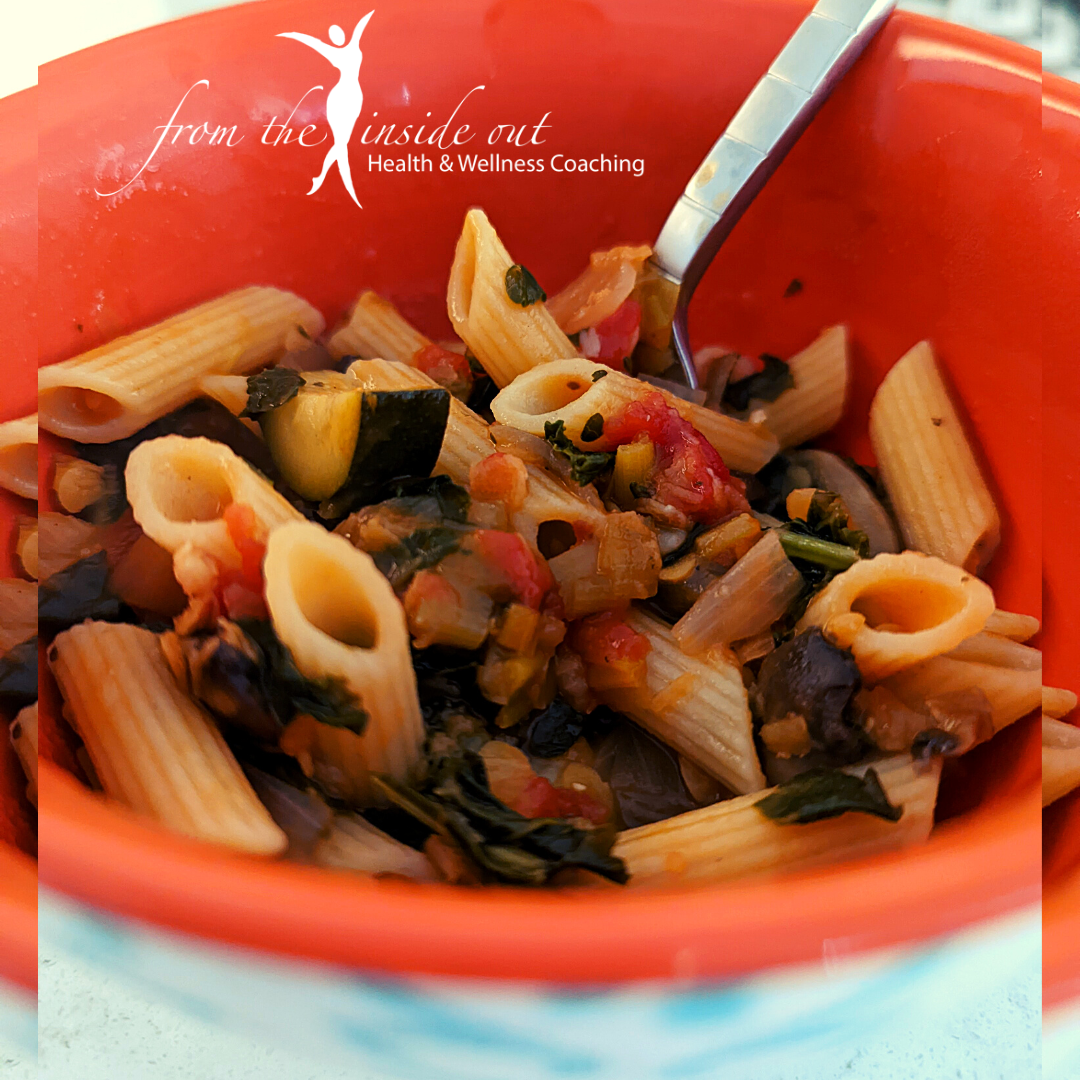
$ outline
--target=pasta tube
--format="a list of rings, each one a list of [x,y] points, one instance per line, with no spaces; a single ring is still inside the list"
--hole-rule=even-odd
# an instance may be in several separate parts
[[[347,356],[364,359],[380,358],[411,365],[416,352],[432,343],[399,314],[394,305],[371,290],[365,290],[358,298],[349,316],[348,322],[333,334],[328,343],[328,351],[337,359]]]
[[[785,613],[803,589],[803,578],[784,552],[775,531],[769,530],[732,568],[711,584],[673,628],[674,637],[685,652],[695,654],[714,644],[728,645],[766,630]]]
[[[1039,707],[1041,698],[1041,671],[998,667],[993,665],[954,659],[948,656],[937,656],[884,679],[883,685],[912,707],[917,708],[928,698],[956,691],[979,689],[984,693],[989,701],[994,729],[998,731]]]
[[[519,376],[496,396],[491,407],[497,422],[543,437],[548,422],[563,421],[565,435],[585,450],[601,445],[582,441],[582,429],[591,416],[598,413],[606,419],[620,413],[633,401],[657,393],[712,444],[729,467],[746,472],[756,472],[777,453],[777,438],[762,424],[742,421],[677,397],[669,392],[590,360],[578,358],[545,364]]]
[[[124,438],[196,397],[200,379],[207,374],[244,374],[273,362],[285,351],[299,327],[308,338],[317,338],[324,328],[324,319],[310,304],[290,292],[253,285],[208,302],[149,327],[124,336],[77,357],[39,369],[39,416],[41,426],[55,434],[85,442],[102,443]]]
[[[932,826],[940,773],[940,759],[925,765],[916,765],[907,754],[872,763],[891,804],[903,806],[903,814],[896,823],[862,813],[851,813],[808,824],[781,824],[767,819],[754,805],[769,792],[746,795],[620,833],[611,852],[625,861],[632,885],[677,885],[724,881],[753,874],[789,872],[896,850],[928,839]],[[858,766],[844,771],[863,773],[868,766]]]
[[[424,734],[404,612],[391,587],[367,554],[355,548],[346,540],[306,521],[282,526],[270,535],[264,565],[266,601],[274,627],[302,674],[311,679],[340,679],[360,701],[369,718],[363,736],[341,729],[331,729],[357,761],[348,773],[362,789],[368,772],[386,773],[400,781],[409,782],[417,766]]]
[[[963,642],[947,654],[950,658],[1030,671],[1042,671],[1042,655],[1039,650],[1014,641],[1010,639],[984,630]]]
[[[577,356],[578,351],[540,300],[524,307],[512,301],[507,292],[506,275],[513,261],[483,211],[475,207],[467,213],[450,272],[447,299],[449,316],[457,334],[466,344],[498,386],[506,386],[518,375],[543,362]]]
[[[255,854],[280,854],[287,845],[287,838],[258,799],[210,716],[181,690],[161,650],[158,636],[139,626],[85,621],[56,636],[48,652],[49,663],[65,701],[65,713],[83,740],[104,791],[125,806],[187,836],[223,844]]]
[[[875,682],[897,671],[950,651],[982,630],[995,607],[991,589],[972,574],[932,556],[910,551],[898,554],[884,554],[858,562],[837,576],[812,600],[797,628],[802,630],[815,625],[842,638],[850,648],[864,677]]]
[[[988,564],[1000,541],[1000,517],[951,399],[929,344],[921,341],[894,365],[877,390],[870,409],[869,433],[880,471],[907,545],[978,573]]]
[[[1005,637],[1017,642],[1024,642],[1039,632],[1040,626],[1039,620],[1032,616],[1008,612],[997,608],[987,621],[985,628],[986,632]]]
[[[38,496],[38,419],[35,415],[0,423],[0,486],[24,498],[36,500]]]
[[[840,325],[826,330],[804,350],[789,359],[788,364],[795,386],[782,393],[775,401],[758,403],[765,413],[765,424],[777,438],[782,449],[797,446],[828,431],[838,423],[844,411],[849,380],[847,326]]]
[[[1065,716],[1077,706],[1077,695],[1070,690],[1043,686],[1042,691],[1042,707],[1045,714],[1055,719]]]
[[[747,693],[739,664],[722,654],[690,657],[683,653],[670,629],[663,622],[633,608],[625,615],[625,623],[648,639],[651,647],[646,659],[647,694],[636,690],[609,691],[605,698],[611,706],[630,715],[645,728],[737,793],[759,791],[765,784],[754,745]]]
[[[26,792],[29,801],[37,807],[38,757],[38,704],[35,702],[21,709],[10,726],[10,738],[28,780]]]
[[[1073,725],[1044,715],[1042,719],[1042,802],[1044,807],[1060,798],[1080,785],[1080,729]]]
[[[340,814],[335,816],[328,836],[316,845],[313,861],[316,865],[371,874],[396,874],[419,881],[440,880],[432,865],[423,853],[404,844],[372,825],[358,814]]]
[[[225,445],[208,439],[169,435],[141,443],[130,454],[125,472],[127,495],[136,521],[153,541],[174,554],[187,544],[230,565],[239,565],[239,555],[231,539],[224,512],[233,503],[249,505],[254,512],[260,542],[279,525],[302,517],[261,475]]]

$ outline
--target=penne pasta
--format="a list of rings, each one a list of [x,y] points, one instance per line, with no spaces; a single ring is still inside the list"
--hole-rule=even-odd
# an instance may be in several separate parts
[[[141,443],[130,454],[125,472],[127,495],[136,521],[151,539],[174,555],[187,545],[228,565],[239,565],[239,556],[223,514],[231,504],[244,504],[254,511],[257,539],[261,541],[277,526],[302,517],[261,475],[225,445],[206,439],[169,435]]]
[[[1042,656],[1041,651],[985,630],[965,640],[946,655],[954,659],[963,660],[1028,671],[1042,671]]]
[[[1042,708],[1044,713],[1051,718],[1058,719],[1073,711],[1077,704],[1077,695],[1070,690],[1043,686],[1042,691]]]
[[[34,415],[0,423],[0,486],[24,498],[38,500],[38,417]]]
[[[869,432],[882,477],[907,545],[978,573],[988,564],[1000,541],[1000,517],[928,342],[920,342],[892,367],[876,392],[870,411]]]
[[[739,420],[678,397],[649,383],[635,379],[593,361],[579,358],[545,364],[517,378],[500,392],[492,402],[492,412],[498,422],[543,437],[546,423],[563,422],[565,435],[583,449],[603,449],[603,443],[590,443],[582,440],[582,429],[591,416],[599,414],[606,419],[621,413],[631,402],[657,393],[712,444],[729,467],[745,472],[757,472],[777,453],[777,438],[762,424]]]
[[[313,861],[315,865],[370,874],[393,874],[419,881],[435,881],[439,879],[432,865],[423,853],[402,843],[371,824],[358,814],[339,814],[334,816],[329,835],[316,844]]]
[[[358,698],[369,719],[362,735],[343,729],[330,729],[322,743],[325,763],[332,768],[337,746],[342,752],[337,765],[358,796],[369,799],[367,776],[371,772],[385,773],[406,783],[416,770],[424,734],[404,612],[390,585],[367,554],[353,547],[348,541],[306,521],[282,526],[270,535],[264,565],[266,601],[275,630],[303,675],[311,680],[338,679]]]
[[[411,365],[417,352],[429,345],[430,341],[401,316],[394,305],[371,290],[364,290],[356,301],[345,324],[332,335],[327,345],[329,351],[336,360],[349,356],[362,359],[382,359]]]
[[[840,325],[826,330],[812,343],[787,361],[795,386],[785,391],[773,402],[750,402],[765,411],[765,425],[777,437],[781,449],[797,446],[830,430],[842,417],[846,401],[850,367],[846,326]]]
[[[246,374],[272,362],[285,352],[300,328],[307,338],[317,338],[325,326],[322,316],[306,301],[281,289],[253,285],[208,302],[149,327],[117,339],[80,356],[39,369],[39,420],[42,427],[55,434],[85,442],[102,443],[124,438],[198,396],[200,379],[206,375]]]
[[[673,628],[674,636],[685,653],[696,654],[715,644],[727,645],[765,631],[782,616],[803,590],[803,577],[785,554],[775,531],[769,530],[733,567],[711,584]]]
[[[1039,620],[1032,616],[1014,613],[996,609],[987,621],[984,631],[994,634],[1019,642],[1024,642],[1039,632],[1040,626]]]
[[[32,804],[37,806],[38,761],[38,704],[35,702],[21,709],[10,726],[10,738],[27,778],[26,796]]]
[[[1073,725],[1044,715],[1042,719],[1042,802],[1044,807],[1060,798],[1080,785],[1080,729]]]
[[[974,576],[947,562],[918,552],[908,551],[898,554],[885,554],[859,561],[835,577],[811,602],[797,628],[821,627],[826,635],[840,639],[850,648],[864,677],[874,682],[897,671],[950,651],[982,630],[995,607],[991,588]]]
[[[738,793],[757,791],[765,784],[754,745],[747,692],[738,663],[724,655],[688,656],[683,653],[670,629],[658,619],[632,608],[624,618],[627,625],[647,638],[651,646],[647,658],[647,690],[609,691],[605,698],[611,706],[631,716],[654,735],[669,744],[711,776]]]
[[[65,701],[67,714],[84,743],[104,791],[112,798],[180,833],[257,854],[281,854],[288,840],[259,801],[212,719],[181,690],[163,655],[157,635],[138,626],[87,621],[57,635],[48,651],[49,663]]]
[[[849,812],[833,818],[806,824],[781,824],[770,820],[754,807],[769,791],[747,795],[619,833],[612,853],[624,859],[633,885],[677,885],[724,881],[755,874],[793,872],[835,862],[884,853],[926,840],[931,831],[940,775],[940,759],[926,765],[915,764],[907,754],[844,770],[858,774],[873,766],[891,803],[903,807],[901,819],[895,823],[868,814]]]
[[[578,356],[578,350],[558,326],[542,300],[524,307],[512,301],[507,292],[506,274],[513,262],[484,212],[476,207],[467,213],[450,272],[447,297],[448,312],[456,333],[466,344],[498,386],[504,387],[520,374],[544,362]]]
[[[1000,667],[942,656],[937,656],[891,676],[883,681],[883,685],[912,707],[918,707],[928,698],[962,690],[981,690],[989,700],[995,732],[1039,708],[1041,697],[1041,672]]]

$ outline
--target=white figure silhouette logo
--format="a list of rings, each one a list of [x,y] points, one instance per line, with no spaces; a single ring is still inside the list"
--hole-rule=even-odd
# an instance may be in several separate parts
[[[319,190],[332,165],[336,162],[343,184],[357,206],[361,206],[354,190],[348,154],[348,144],[353,130],[362,110],[363,94],[359,84],[359,71],[362,61],[359,40],[374,11],[371,11],[358,22],[347,45],[343,29],[336,24],[330,26],[328,34],[332,45],[310,35],[294,32],[281,33],[275,36],[294,39],[308,46],[325,58],[340,72],[339,82],[327,93],[326,114],[334,144],[326,155],[319,175],[314,178],[309,195]]]

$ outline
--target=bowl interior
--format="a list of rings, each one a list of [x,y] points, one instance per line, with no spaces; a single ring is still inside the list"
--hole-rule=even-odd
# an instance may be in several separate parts
[[[328,77],[320,57],[275,35],[289,29],[318,35],[340,17],[334,4],[282,1],[223,10],[120,39],[42,68],[40,82],[40,284],[50,310],[39,329],[39,362],[49,364],[244,283],[280,284],[310,299],[333,324],[363,286],[383,291],[432,338],[446,334],[445,281],[465,209],[483,205],[511,252],[552,292],[576,274],[594,247],[653,238],[688,177],[807,9],[802,3],[696,0],[662,11],[640,0],[535,5],[519,0],[429,6],[406,1],[380,8],[363,36],[365,110],[350,146],[360,210],[333,172],[317,195],[306,195],[325,149],[262,142],[260,133]],[[692,307],[693,338],[756,353],[792,354],[829,324],[848,322],[854,346],[854,384],[847,416],[829,442],[870,462],[865,416],[874,389],[891,364],[916,341],[929,337],[951,375],[985,455],[1006,525],[990,579],[1003,608],[1040,613],[1040,426],[1039,237],[1040,70],[1036,53],[913,15],[895,15],[728,239]],[[961,763],[947,780],[942,826],[928,845],[891,857],[786,879],[668,894],[536,895],[497,889],[478,894],[361,881],[245,859],[166,834],[98,801],[61,769],[42,767],[42,879],[102,906],[226,940],[364,966],[582,981],[689,973],[715,975],[821,956],[824,941],[843,937],[851,950],[930,936],[1038,897],[1038,726],[1022,721]],[[361,145],[365,125],[440,124],[454,114],[476,137],[453,149]],[[238,125],[235,146],[165,142],[139,177],[113,197],[154,150],[154,130],[193,86],[177,123]],[[554,158],[643,160],[643,172],[552,172]],[[461,170],[463,154],[545,160],[545,172]],[[487,145],[487,132],[510,122],[542,141],[520,148]],[[372,161],[424,152],[433,171],[380,172]],[[326,130],[321,90],[298,108],[292,125]]]

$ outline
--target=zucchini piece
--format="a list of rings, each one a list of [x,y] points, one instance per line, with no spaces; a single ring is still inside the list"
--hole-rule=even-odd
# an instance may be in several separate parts
[[[303,373],[304,384],[296,395],[284,404],[260,415],[259,422],[272,456],[285,481],[302,497],[311,500],[323,500],[337,492],[348,478],[359,434],[363,392],[354,378],[341,373],[326,370]]]

